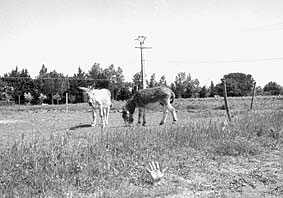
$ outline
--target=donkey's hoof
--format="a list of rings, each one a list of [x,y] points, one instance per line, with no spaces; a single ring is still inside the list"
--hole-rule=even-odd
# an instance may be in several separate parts
[[[166,124],[164,122],[160,122],[159,126],[160,125]]]

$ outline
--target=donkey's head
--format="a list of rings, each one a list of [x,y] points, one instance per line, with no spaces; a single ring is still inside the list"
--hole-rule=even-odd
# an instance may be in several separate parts
[[[133,116],[136,106],[135,102],[131,99],[129,100],[128,100],[126,104],[123,108],[122,113],[122,117],[125,123],[125,125],[129,125],[133,123],[134,119],[133,120]]]

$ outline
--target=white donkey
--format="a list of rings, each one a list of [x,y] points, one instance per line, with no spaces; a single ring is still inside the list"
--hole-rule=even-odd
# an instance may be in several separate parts
[[[162,105],[163,107],[163,116],[160,125],[164,124],[166,121],[168,110],[170,111],[173,117],[173,123],[177,123],[177,118],[175,108],[170,104],[173,103],[175,99],[175,95],[173,91],[167,87],[161,86],[158,87],[150,88],[140,90],[135,93],[127,102],[122,112],[122,118],[123,118],[126,125],[130,124],[134,121],[133,116],[134,112],[137,107],[139,111],[138,118],[138,124],[142,123],[141,122],[141,116],[143,119],[143,123],[141,124],[145,125],[146,124],[145,113],[145,109],[152,109],[158,106],[158,105]]]
[[[96,124],[96,110],[99,109],[99,114],[101,118],[102,124],[102,128],[109,124],[108,123],[109,114],[111,105],[112,105],[111,100],[111,94],[109,90],[107,89],[95,89],[91,87],[85,88],[87,87],[79,87],[79,89],[84,91],[87,95],[87,99],[88,103],[92,108],[92,116],[93,120],[91,124],[93,126],[97,125]]]

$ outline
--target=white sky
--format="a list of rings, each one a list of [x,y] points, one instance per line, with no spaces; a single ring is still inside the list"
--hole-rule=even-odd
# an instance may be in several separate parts
[[[76,73],[79,65],[86,73],[96,61],[104,68],[113,63],[116,69],[119,65],[122,69],[127,81],[131,81],[133,75],[140,70],[140,51],[134,48],[140,44],[134,40],[139,35],[147,36],[145,45],[153,48],[145,51],[147,80],[154,72],[158,80],[164,74],[169,82],[173,82],[177,73],[182,72],[190,73],[193,79],[198,78],[202,85],[209,85],[211,80],[218,84],[223,75],[233,72],[240,72],[252,75],[257,82],[257,85],[263,86],[272,80],[283,86],[283,80],[280,68],[283,64],[283,0],[277,0],[122,0],[118,1],[110,0],[0,0],[0,75],[10,72],[17,66],[21,69],[27,69],[33,78],[37,76],[43,63],[51,71],[55,69],[58,72],[71,76]]]

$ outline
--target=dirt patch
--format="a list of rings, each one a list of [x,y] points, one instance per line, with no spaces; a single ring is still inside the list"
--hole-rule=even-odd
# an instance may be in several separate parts
[[[20,120],[0,120],[0,124],[6,124],[13,123],[17,124],[18,123],[23,123],[28,121]]]

